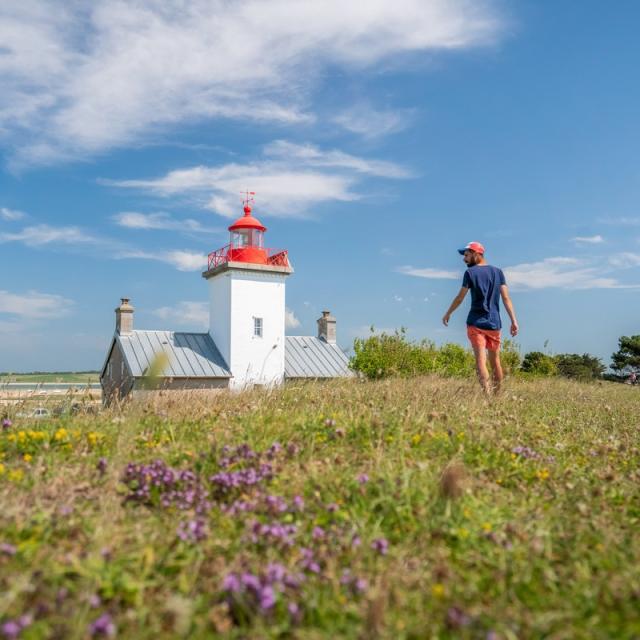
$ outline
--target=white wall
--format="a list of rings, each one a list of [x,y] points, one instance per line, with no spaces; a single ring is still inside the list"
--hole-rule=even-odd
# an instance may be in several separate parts
[[[284,378],[285,346],[285,280],[288,274],[263,271],[249,271],[230,268],[210,278],[210,333],[234,376],[229,385],[233,388],[241,388],[254,384],[280,384]],[[263,334],[261,338],[254,336],[254,317],[263,318]]]

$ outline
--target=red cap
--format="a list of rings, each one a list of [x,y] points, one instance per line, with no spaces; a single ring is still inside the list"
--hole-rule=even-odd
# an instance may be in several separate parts
[[[466,250],[473,251],[480,254],[484,254],[485,250],[484,246],[480,243],[475,241],[469,243],[463,248],[458,250],[459,253],[463,255]]]

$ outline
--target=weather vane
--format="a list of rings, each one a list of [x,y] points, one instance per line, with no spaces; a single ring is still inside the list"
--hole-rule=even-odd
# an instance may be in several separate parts
[[[243,196],[245,196],[243,199],[243,204],[246,205],[250,206],[254,201],[253,195],[254,196],[256,192],[247,190],[243,192],[241,192]]]

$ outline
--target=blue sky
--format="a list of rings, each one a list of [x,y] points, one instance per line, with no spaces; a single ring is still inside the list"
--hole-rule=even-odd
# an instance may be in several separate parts
[[[228,242],[227,226],[241,213],[240,190],[256,190],[255,213],[268,228],[267,245],[288,249],[296,272],[287,283],[288,333],[315,334],[315,320],[326,307],[338,317],[338,341],[346,348],[371,325],[387,331],[404,325],[411,337],[464,343],[465,309],[458,310],[447,329],[440,319],[459,287],[464,267],[456,248],[476,239],[486,244],[489,261],[505,269],[521,326],[520,349],[594,353],[608,362],[619,336],[640,333],[640,130],[639,41],[640,5],[629,0],[605,7],[601,2],[419,0],[317,1],[194,0],[187,11],[179,1],[93,2],[8,1],[0,7],[0,371],[95,369],[101,365],[115,324],[113,310],[122,295],[133,298],[137,328],[203,330],[208,316],[206,282],[199,276],[205,255]]]

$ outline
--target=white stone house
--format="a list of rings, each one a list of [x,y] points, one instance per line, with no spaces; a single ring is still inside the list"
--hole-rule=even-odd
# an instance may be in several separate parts
[[[264,226],[251,215],[251,207],[246,202],[243,216],[228,228],[231,233],[230,244],[208,255],[208,269],[202,274],[209,286],[210,319],[208,333],[135,330],[133,326],[133,307],[125,297],[116,311],[116,327],[100,377],[105,402],[123,398],[143,387],[153,362],[164,364],[159,386],[166,389],[206,389],[223,388],[240,389],[256,385],[271,386],[281,384],[287,379],[312,378],[316,379],[351,376],[346,355],[336,343],[336,319],[326,310],[318,321],[318,336],[285,336],[285,281],[293,273],[287,251],[264,248]]]

